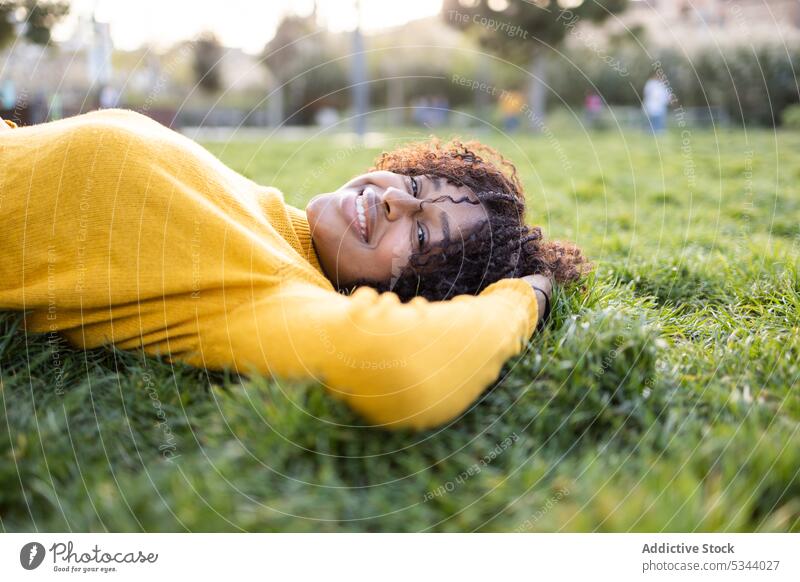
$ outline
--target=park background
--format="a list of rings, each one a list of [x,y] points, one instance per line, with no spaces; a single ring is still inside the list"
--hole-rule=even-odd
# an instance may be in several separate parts
[[[136,2],[4,0],[0,2],[0,115],[26,126],[102,107],[130,107],[191,136],[239,172],[262,184],[278,186],[297,207],[363,171],[382,150],[426,136],[477,138],[496,147],[516,163],[528,196],[529,220],[551,236],[577,241],[597,265],[584,287],[558,291],[551,326],[534,338],[474,407],[449,426],[422,433],[392,433],[368,427],[314,383],[293,383],[209,373],[110,349],[76,352],[58,338],[26,335],[20,314],[0,314],[0,521],[4,531],[800,531],[800,335],[800,112],[797,70],[800,47],[800,3],[788,0],[506,0],[261,2]],[[654,75],[670,90],[667,131],[657,132],[642,109],[643,86]]]

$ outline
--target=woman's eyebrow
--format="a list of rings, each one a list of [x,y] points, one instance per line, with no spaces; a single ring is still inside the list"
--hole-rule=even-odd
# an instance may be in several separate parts
[[[430,176],[429,178],[430,180],[433,184],[436,192],[440,192],[441,190],[441,185],[442,179],[438,176]]]
[[[444,211],[440,211],[440,222],[443,235],[443,240],[449,241],[450,237],[450,228],[447,213]]]

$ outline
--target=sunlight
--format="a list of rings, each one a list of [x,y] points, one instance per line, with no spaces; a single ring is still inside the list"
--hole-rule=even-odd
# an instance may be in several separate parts
[[[435,15],[441,10],[441,0],[405,0],[401,2],[387,2],[383,0],[361,0],[362,8],[362,26],[366,31],[401,25],[412,20]],[[320,18],[331,30],[337,31],[354,29],[357,18],[355,6],[355,0],[322,0],[318,3]]]
[[[65,40],[74,32],[79,17],[88,18],[94,13],[98,21],[111,23],[111,33],[116,47],[123,50],[133,50],[146,43],[163,48],[207,30],[215,32],[225,46],[241,48],[252,54],[258,54],[273,35],[280,19],[285,13],[309,14],[314,6],[313,0],[288,1],[282,0],[255,3],[247,0],[227,0],[224,10],[212,3],[177,0],[166,2],[159,0],[139,0],[136,4],[111,0],[73,0],[71,14],[54,32],[55,39]],[[402,2],[387,2],[383,0],[362,0],[362,28],[368,32],[402,24],[417,19],[435,15],[441,10],[441,0],[406,0]],[[318,21],[332,31],[353,30],[357,21],[356,0],[318,0]]]

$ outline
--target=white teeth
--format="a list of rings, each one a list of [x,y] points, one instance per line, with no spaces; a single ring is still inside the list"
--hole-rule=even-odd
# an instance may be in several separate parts
[[[356,207],[359,225],[363,239],[366,241],[367,237],[367,232],[366,219],[362,196],[360,195],[356,197]]]

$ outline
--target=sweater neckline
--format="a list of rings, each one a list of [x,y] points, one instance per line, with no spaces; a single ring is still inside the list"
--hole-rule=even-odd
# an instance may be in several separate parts
[[[286,206],[292,227],[300,244],[300,249],[297,249],[303,258],[310,263],[313,268],[327,280],[324,273],[313,245],[310,228],[305,211],[299,209],[287,204]]]

